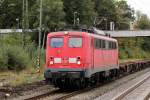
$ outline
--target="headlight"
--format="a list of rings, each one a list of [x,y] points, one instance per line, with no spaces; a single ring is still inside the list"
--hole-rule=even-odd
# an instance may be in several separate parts
[[[77,61],[77,64],[80,65],[81,63],[81,61]]]
[[[50,66],[51,65],[55,63],[52,61],[49,62]]]

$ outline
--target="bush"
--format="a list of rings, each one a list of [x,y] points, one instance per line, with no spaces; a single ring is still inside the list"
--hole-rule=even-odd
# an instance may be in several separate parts
[[[22,46],[22,35],[20,34],[15,34],[15,33],[11,35],[10,34],[2,36],[4,37],[2,38],[0,38],[1,47],[0,50],[0,70],[20,70],[24,69],[28,67],[33,68],[33,67],[37,67],[37,63],[38,51],[37,46],[33,40],[32,41],[30,34],[26,35],[25,40],[25,45],[23,49]],[[45,56],[45,50],[42,49],[41,52],[41,66],[43,66],[45,62],[44,60]]]
[[[6,70],[7,69],[8,57],[6,51],[3,50],[3,48],[0,48],[0,70]]]
[[[129,39],[125,38],[120,38],[118,39],[119,45],[119,58],[122,59],[138,59],[149,58],[150,56],[149,48],[148,47],[150,46],[147,41],[149,40],[149,38],[145,38],[137,37],[135,38],[127,38]]]
[[[2,48],[4,49],[0,49],[0,69],[3,70],[7,70],[5,69],[12,70],[17,70],[15,71],[25,69],[27,67],[29,60],[30,59],[28,54],[22,47],[14,46],[6,46],[4,47]]]
[[[28,64],[29,60],[29,56],[27,52],[21,47],[13,46],[14,47],[9,46],[7,49],[8,59],[8,69],[13,70],[21,70],[26,68]]]

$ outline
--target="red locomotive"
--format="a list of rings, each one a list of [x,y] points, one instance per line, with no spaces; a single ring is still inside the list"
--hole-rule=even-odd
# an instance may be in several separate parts
[[[85,87],[90,84],[88,83],[93,83],[93,84],[101,81],[102,77],[112,76],[112,77],[117,74],[117,70],[119,69],[118,56],[118,45],[117,40],[114,39],[107,36],[96,34],[94,33],[100,33],[102,32],[97,30],[97,31],[88,32],[82,31],[65,31],[55,32],[48,34],[47,38],[46,59],[46,67],[44,75],[45,79],[50,82],[57,87],[61,88],[72,87]]]

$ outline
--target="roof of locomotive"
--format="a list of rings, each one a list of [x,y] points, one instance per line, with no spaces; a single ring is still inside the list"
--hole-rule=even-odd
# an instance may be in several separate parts
[[[48,34],[48,37],[59,36],[66,35],[65,32],[68,32],[68,35],[72,35],[85,36],[89,36],[97,38],[104,39],[110,41],[117,41],[117,40],[108,36],[97,34],[87,32],[77,31],[59,31],[57,32],[52,32]]]

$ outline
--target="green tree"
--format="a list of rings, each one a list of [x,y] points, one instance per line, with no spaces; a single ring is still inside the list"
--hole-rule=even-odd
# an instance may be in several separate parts
[[[21,22],[20,22],[22,19],[22,9],[20,9],[22,4],[22,1],[21,0],[17,1],[19,0],[3,0],[5,1],[1,2],[0,7],[0,16],[1,14],[0,19],[0,28],[16,28],[19,22],[21,25]],[[17,19],[19,20],[16,20]]]
[[[64,2],[64,10],[66,14],[66,17],[65,18],[67,23],[72,25],[74,22],[74,18],[77,19],[75,18],[79,18],[81,26],[82,25],[92,26],[93,24],[94,18],[96,15],[94,8],[94,2],[93,2],[90,0],[63,0]]]
[[[42,13],[43,17],[42,21],[43,23],[43,27],[50,30],[51,31],[53,31],[60,27],[64,26],[65,24],[64,20],[65,14],[63,10],[63,4],[62,0],[43,0],[43,9]],[[39,24],[39,13],[40,9],[39,5],[40,3],[39,1],[41,0],[37,0],[36,3],[32,9],[31,13],[34,17],[35,14],[35,18],[33,22],[31,23],[33,23],[33,27],[37,28]]]
[[[107,26],[109,26],[109,21],[110,23],[112,21],[116,22],[116,17],[117,19],[116,15],[115,2],[115,0],[94,0],[95,2],[95,9],[98,14],[98,17],[101,21],[100,25],[98,27],[102,29],[106,29],[107,28],[106,27],[108,28],[107,29],[110,28],[108,27]]]
[[[144,50],[149,52],[150,48],[150,40],[149,42],[150,38],[150,37],[148,37],[144,39],[144,43],[143,43],[142,47]]]
[[[4,2],[0,2],[0,16],[1,14],[0,19],[0,28],[22,28],[23,13],[23,0],[18,0],[20,1],[16,0],[1,0]],[[31,9],[33,5],[34,5],[36,1],[34,0],[28,0],[28,3],[27,6],[28,4],[28,12],[30,12],[33,9]],[[26,12],[25,14],[28,15],[30,26],[30,28],[32,28],[31,25],[32,27],[32,22],[34,21],[31,21],[35,19],[34,18],[35,14],[34,16],[30,14],[30,13],[27,14]],[[27,0],[24,0],[25,1],[27,1]]]
[[[121,1],[118,1],[114,4],[116,4],[116,10],[117,14],[116,12],[117,17],[117,21],[116,24],[118,29],[129,29],[130,25],[130,21],[133,21],[135,19],[134,15],[134,11],[127,3],[127,1],[123,0],[119,0]]]
[[[146,16],[148,15],[142,14],[139,16],[138,15],[137,24],[138,25],[136,25],[138,29],[150,29],[150,19]]]
[[[97,13],[98,11],[98,16],[101,20],[100,21],[100,25],[97,27],[100,27],[102,29],[107,29],[109,28],[109,24],[111,21],[115,22],[115,28],[118,29],[129,29],[130,20],[131,21],[135,20],[134,19],[134,10],[129,6],[125,0],[118,0],[120,1],[114,0],[95,0],[95,8]]]

